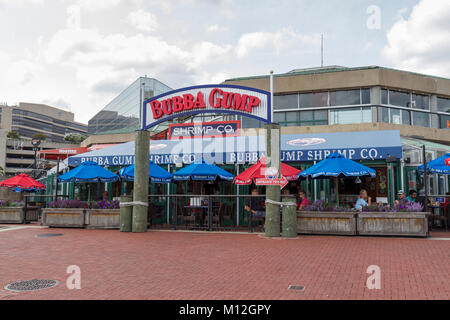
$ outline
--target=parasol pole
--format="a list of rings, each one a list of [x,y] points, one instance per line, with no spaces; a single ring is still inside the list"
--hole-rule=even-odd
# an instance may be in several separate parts
[[[339,206],[339,198],[338,183],[338,178],[337,176],[335,181],[336,183],[336,187],[337,201],[337,206]]]

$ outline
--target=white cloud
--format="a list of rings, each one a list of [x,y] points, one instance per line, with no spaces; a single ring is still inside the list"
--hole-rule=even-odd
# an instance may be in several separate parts
[[[151,32],[156,30],[158,26],[157,18],[154,14],[142,10],[138,10],[138,11],[131,12],[127,17],[127,22],[131,25],[133,26],[140,31]]]
[[[387,34],[387,44],[382,50],[383,57],[396,67],[401,69],[412,70],[419,72],[447,77],[450,77],[450,1],[446,0],[421,0],[413,9],[410,16],[406,19],[402,19],[394,24]]]
[[[320,37],[300,34],[295,32],[292,28],[284,28],[277,32],[256,32],[244,34],[239,39],[236,50],[236,53],[239,58],[246,58],[254,49],[271,48],[275,49],[277,54],[280,54],[281,50],[294,46],[300,49],[307,50],[311,45],[315,46],[320,43]]]
[[[76,4],[83,10],[90,11],[88,12],[93,12],[102,10],[115,7],[122,1],[120,0],[77,0]]]
[[[219,24],[216,24],[212,25],[207,25],[205,28],[206,32],[210,33],[219,32],[228,31],[228,28],[220,26]]]
[[[11,6],[20,7],[31,5],[40,5],[44,4],[44,0],[0,0],[0,8],[3,7]]]

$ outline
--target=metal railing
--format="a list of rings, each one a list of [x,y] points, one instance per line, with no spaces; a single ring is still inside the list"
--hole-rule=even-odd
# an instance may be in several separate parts
[[[33,209],[34,210],[43,208],[40,206],[34,206],[30,207],[29,204],[29,198],[56,198],[54,199],[63,198],[70,198],[70,196],[68,195],[42,195],[26,194],[28,195],[24,195],[24,205],[23,209],[24,213],[23,224],[25,224],[28,222],[27,219],[27,213],[29,209]],[[38,202],[43,203],[43,201],[33,201],[34,203]]]
[[[257,217],[251,212],[253,211],[251,198],[258,198],[261,202],[265,201],[265,195],[149,195],[149,202],[148,215],[150,227],[156,227],[171,228],[175,230],[182,228],[193,230],[206,230],[210,231],[231,230],[235,230],[253,232],[255,227],[255,222],[259,222],[264,227],[264,217]],[[250,210],[244,209],[247,204]]]

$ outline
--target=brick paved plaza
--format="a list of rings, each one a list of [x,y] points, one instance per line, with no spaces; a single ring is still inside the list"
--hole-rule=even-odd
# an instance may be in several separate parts
[[[342,299],[450,299],[450,240],[447,233],[435,233],[429,239],[411,238],[392,238],[303,236],[293,239],[265,239],[262,234],[153,231],[142,234],[121,233],[117,231],[69,229],[50,229],[33,226],[19,229],[19,225],[0,229],[0,299]],[[59,281],[59,285],[53,288],[33,292],[17,293],[4,290],[4,286],[12,282],[32,279],[53,279]],[[70,264],[81,267],[81,290],[70,290],[66,288],[67,268]],[[367,275],[366,270],[369,265],[378,265],[381,269],[381,290],[370,290],[366,288]],[[304,291],[287,290],[289,285],[300,285],[306,287]],[[59,237],[35,237],[43,233],[64,233]]]

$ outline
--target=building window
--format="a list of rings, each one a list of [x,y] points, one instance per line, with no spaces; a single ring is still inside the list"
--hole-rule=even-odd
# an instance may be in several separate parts
[[[274,121],[279,123],[282,126],[307,126],[324,125],[328,125],[328,110],[321,110],[317,111],[313,111],[291,112],[278,112],[274,113]]]
[[[300,108],[322,107],[328,106],[328,92],[322,92],[318,93],[303,93],[299,95],[299,102]]]
[[[371,104],[371,96],[370,89],[368,88],[363,88],[365,89],[361,89],[361,104]]]
[[[427,110],[431,109],[430,108],[429,97],[428,95],[415,94],[412,94],[412,108]]]
[[[371,122],[371,108],[364,108],[359,107],[355,108],[348,108],[332,110],[330,112],[330,124],[349,124],[367,122]]]
[[[330,106],[338,106],[353,105],[357,105],[361,104],[360,90],[358,89],[359,90],[354,90],[336,91],[330,92]]]
[[[274,98],[274,110],[287,109],[298,109],[298,94],[293,94],[295,95],[275,95]]]
[[[437,111],[439,112],[443,112],[450,113],[450,99],[443,98],[439,98],[438,96],[437,101]]]
[[[429,113],[419,112],[412,112],[413,121],[413,125],[415,126],[430,127],[430,115]]]
[[[389,109],[385,107],[378,107],[378,122],[382,122],[389,123]]]
[[[439,116],[440,120],[440,128],[443,129],[450,129],[450,115],[441,115]]]
[[[411,125],[411,112],[406,110],[401,110],[402,118],[402,124],[405,125]]]
[[[386,89],[382,89],[381,92],[381,103],[385,105],[386,105],[390,104],[388,102],[388,90]]]
[[[253,118],[243,116],[241,120],[242,129],[243,128],[262,128],[263,126],[263,122],[260,121]]]
[[[389,90],[389,104],[392,105],[404,107],[410,107],[411,103],[410,94],[406,92]]]

